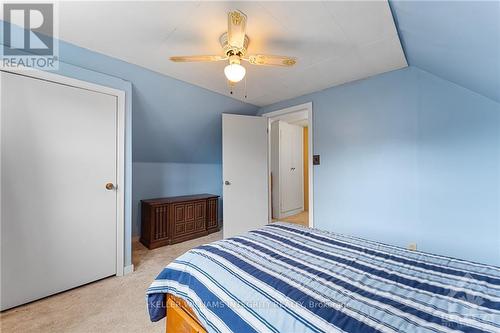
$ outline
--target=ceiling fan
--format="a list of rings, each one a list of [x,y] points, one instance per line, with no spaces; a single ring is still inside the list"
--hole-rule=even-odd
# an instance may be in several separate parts
[[[246,27],[247,17],[242,11],[233,11],[228,13],[228,31],[220,36],[219,41],[223,50],[223,55],[176,56],[170,57],[170,60],[176,62],[206,62],[223,61],[228,60],[229,64],[225,67],[224,71],[225,75],[229,82],[233,84],[242,80],[246,73],[246,69],[241,64],[242,60],[254,65],[291,67],[296,64],[296,58],[286,56],[268,55],[263,54],[247,55],[247,50],[249,42],[249,38],[246,34]]]

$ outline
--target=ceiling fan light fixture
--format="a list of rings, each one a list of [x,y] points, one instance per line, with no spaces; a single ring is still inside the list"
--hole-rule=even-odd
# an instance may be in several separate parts
[[[246,68],[241,65],[237,63],[234,63],[227,65],[224,70],[224,73],[227,79],[231,82],[235,83],[241,81],[244,77],[246,73]]]
[[[176,56],[170,57],[170,60],[176,62],[207,62],[224,61],[228,60],[229,64],[224,69],[224,73],[231,87],[245,78],[246,73],[246,69],[241,65],[241,61],[246,61],[252,65],[265,66],[271,66],[290,67],[296,64],[296,58],[278,55],[254,54],[247,55],[248,44],[250,40],[246,33],[247,16],[242,11],[232,11],[228,13],[228,29],[218,38],[223,51],[223,55],[205,55],[183,56]]]

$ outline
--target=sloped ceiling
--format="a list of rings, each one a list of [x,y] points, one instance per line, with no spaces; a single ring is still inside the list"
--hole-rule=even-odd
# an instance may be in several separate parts
[[[391,6],[409,65],[415,66],[488,97],[500,103],[500,1],[494,1],[390,1]]]
[[[388,3],[381,1],[207,1],[167,1],[59,2],[59,33],[62,40],[129,62],[198,86],[256,105],[262,106],[407,66]],[[227,62],[205,63],[173,63],[167,58],[174,55],[223,54],[218,39],[227,29],[227,11],[239,9],[248,15],[247,34],[250,38],[249,53],[261,53],[296,56],[298,60],[297,66],[288,69],[244,64],[247,68],[247,98],[245,98],[244,83],[238,84],[232,96],[222,70]]]

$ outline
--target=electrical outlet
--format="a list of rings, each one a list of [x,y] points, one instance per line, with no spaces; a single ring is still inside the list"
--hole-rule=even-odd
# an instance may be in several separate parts
[[[408,246],[408,250],[415,251],[417,250],[417,244],[415,243],[410,243]]]

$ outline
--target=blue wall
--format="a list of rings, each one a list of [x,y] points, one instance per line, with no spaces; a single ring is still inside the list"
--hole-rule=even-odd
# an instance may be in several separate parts
[[[492,100],[414,67],[409,68],[333,88],[262,108],[261,113],[307,102],[313,101],[313,136],[314,154],[321,154],[321,165],[314,167],[314,207],[315,227],[403,246],[416,241],[419,250],[500,265],[500,104]]]
[[[146,198],[151,198],[174,195],[184,195],[196,193],[207,193],[216,194],[222,196],[222,168],[221,164],[189,163],[166,163],[134,162],[133,167],[134,180],[133,185],[134,190],[133,197],[133,211],[134,221],[138,221],[133,226],[133,234],[140,235],[140,200]],[[219,202],[219,218],[222,218],[222,198]]]
[[[409,64],[432,73],[500,102],[500,1],[496,0],[481,1],[477,0],[469,1],[412,1],[390,0],[390,4],[403,48]]]

